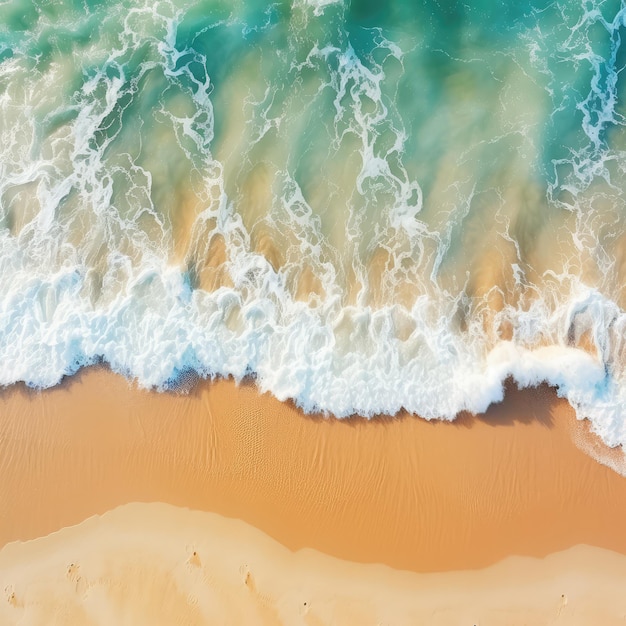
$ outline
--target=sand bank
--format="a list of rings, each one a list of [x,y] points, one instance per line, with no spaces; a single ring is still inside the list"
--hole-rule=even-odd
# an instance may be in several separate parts
[[[38,540],[9,544],[0,553],[0,623],[59,624],[82,626],[101,624],[199,625],[212,624],[287,624],[291,625],[356,624],[362,626],[383,624],[430,625],[486,624],[495,625],[562,623],[576,625],[623,623],[626,607],[622,592],[626,582],[626,557],[602,549],[579,546],[541,560],[515,556],[477,572],[422,574],[397,571],[383,565],[354,564],[307,549],[293,553],[248,524],[210,513],[197,512],[161,504],[130,504]]]
[[[236,386],[232,381],[203,382],[188,397],[134,390],[124,379],[103,369],[90,369],[57,388],[39,394],[16,386],[2,392],[0,407],[0,543],[37,538],[129,502],[163,502],[242,519],[293,550],[309,547],[346,560],[386,564],[395,568],[426,572],[484,567],[511,555],[544,556],[582,543],[626,553],[626,479],[584,453],[572,440],[582,436],[569,406],[548,389],[508,392],[507,400],[480,417],[464,417],[453,423],[428,422],[412,417],[339,420],[303,415],[294,407],[258,393],[253,385]]]

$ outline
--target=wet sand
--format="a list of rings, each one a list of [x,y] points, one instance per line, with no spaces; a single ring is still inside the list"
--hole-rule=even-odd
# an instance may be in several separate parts
[[[129,502],[161,502],[237,518],[261,530],[291,550],[308,547],[349,561],[385,564],[395,568],[423,572],[482,568],[511,555],[544,556],[582,543],[626,554],[626,479],[579,449],[586,438],[584,425],[577,423],[569,405],[547,388],[508,391],[506,401],[479,417],[463,416],[453,423],[429,422],[409,416],[340,420],[302,414],[299,410],[268,395],[260,395],[252,384],[237,385],[225,380],[201,383],[187,396],[135,390],[122,378],[104,369],[92,368],[54,389],[39,393],[18,386],[3,391],[0,401],[0,543],[37,538]]]

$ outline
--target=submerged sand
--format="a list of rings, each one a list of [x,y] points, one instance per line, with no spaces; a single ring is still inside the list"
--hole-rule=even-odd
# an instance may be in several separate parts
[[[132,389],[126,380],[103,369],[90,369],[61,386],[41,393],[14,387],[3,392],[0,405],[0,544],[39,537],[129,502],[162,502],[236,517],[262,530],[292,550],[308,547],[351,561],[384,563],[393,567],[421,572],[484,567],[512,554],[542,556],[582,543],[626,553],[626,480],[582,451],[574,442],[572,429],[577,426],[571,407],[547,388],[509,392],[506,401],[479,417],[464,416],[452,423],[429,422],[413,417],[344,420],[304,415],[295,407],[259,393],[253,384],[238,386],[227,380],[202,383],[187,396]]]

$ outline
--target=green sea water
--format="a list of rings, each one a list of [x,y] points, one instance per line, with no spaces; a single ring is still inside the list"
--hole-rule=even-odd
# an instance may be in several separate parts
[[[392,413],[403,407],[429,418],[453,418],[460,410],[481,410],[502,397],[502,381],[511,376],[521,385],[553,383],[612,446],[626,440],[626,350],[624,346],[626,285],[624,85],[626,6],[618,1],[571,0],[506,2],[295,0],[288,2],[34,2],[11,0],[0,3],[0,382],[49,386],[86,364],[102,360],[146,386],[169,388],[188,375],[255,376],[260,387],[306,408],[342,415]]]

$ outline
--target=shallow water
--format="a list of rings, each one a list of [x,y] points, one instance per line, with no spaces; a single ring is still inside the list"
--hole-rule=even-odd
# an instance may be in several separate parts
[[[11,0],[0,6],[0,382],[47,387],[86,364],[102,360],[147,387],[170,388],[191,371],[204,376],[255,376],[260,387],[309,409],[338,415],[394,413],[403,407],[424,417],[452,419],[460,410],[481,411],[502,397],[502,382],[511,375],[522,387],[548,380],[611,446],[626,441],[626,285],[624,83],[626,4],[614,1],[494,2],[393,2],[313,0],[286,2],[58,2]]]

